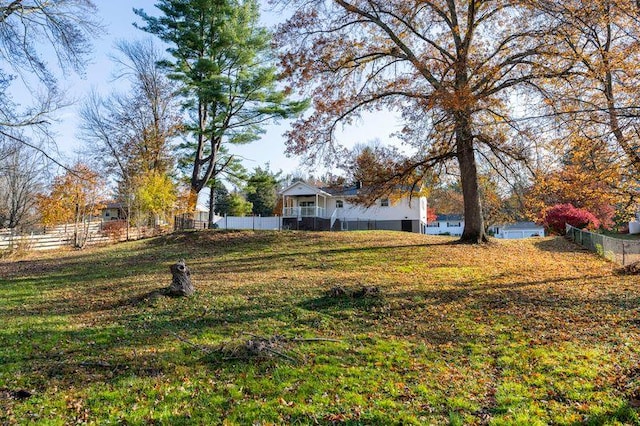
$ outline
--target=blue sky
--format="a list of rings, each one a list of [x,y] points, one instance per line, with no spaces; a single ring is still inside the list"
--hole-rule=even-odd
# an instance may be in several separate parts
[[[133,12],[133,8],[141,8],[150,14],[155,14],[154,0],[110,1],[102,0],[97,2],[99,10],[99,16],[106,27],[107,33],[94,43],[94,53],[87,67],[85,76],[68,75],[61,79],[62,86],[66,88],[70,97],[78,102],[62,110],[58,117],[60,122],[53,127],[58,135],[57,142],[60,149],[71,162],[82,145],[78,133],[78,112],[81,101],[92,89],[104,95],[118,89],[118,82],[113,80],[112,75],[114,67],[109,58],[115,41],[121,39],[133,40],[150,36],[134,27],[132,23],[140,21]],[[268,126],[266,134],[260,140],[248,145],[230,148],[233,153],[244,158],[244,164],[249,169],[269,163],[272,170],[276,171],[281,170],[286,174],[297,170],[318,175],[318,173],[300,166],[298,158],[287,158],[284,153],[285,147],[283,134],[289,127],[290,123],[284,122],[279,125]],[[397,129],[398,124],[391,113],[379,113],[365,117],[360,123],[341,131],[338,138],[343,143],[349,146],[358,143],[365,143],[377,138],[383,141],[387,140],[390,133]],[[270,27],[276,24],[282,14],[265,11],[262,17],[265,25]]]

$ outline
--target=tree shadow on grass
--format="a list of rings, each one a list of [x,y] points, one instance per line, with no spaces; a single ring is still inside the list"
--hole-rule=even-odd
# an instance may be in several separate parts
[[[298,304],[299,307],[311,311],[319,311],[328,314],[349,310],[353,310],[365,313],[369,311],[374,307],[382,306],[386,302],[383,295],[359,297],[353,297],[348,295],[336,296],[326,295],[304,301]]]
[[[568,240],[564,237],[560,236],[555,237],[542,239],[534,243],[534,246],[543,251],[553,252],[558,253],[588,253],[589,250],[580,245],[575,243]]]
[[[575,422],[571,426],[590,425],[627,424],[640,424],[640,416],[638,415],[637,406],[635,409],[627,402],[626,402],[612,408],[606,412],[590,416],[585,421]]]
[[[95,383],[115,383],[127,377],[157,377],[171,374],[177,368],[210,362],[205,352],[196,350],[191,346],[182,342],[180,336],[198,341],[198,336],[213,332],[218,335],[238,336],[238,330],[245,329],[251,330],[253,322],[286,315],[286,308],[263,310],[256,306],[232,307],[216,313],[206,312],[200,315],[193,313],[184,314],[178,305],[162,310],[137,309],[134,304],[143,298],[137,297],[127,300],[124,304],[133,308],[119,313],[117,322],[109,321],[95,323],[79,329],[60,330],[59,324],[53,322],[39,323],[27,329],[16,329],[0,333],[0,361],[4,367],[4,372],[0,374],[0,386],[13,390],[24,388],[41,395],[51,388],[85,387]]]
[[[386,252],[390,252],[401,249],[406,249],[425,248],[438,245],[455,245],[455,242],[443,242],[441,243],[435,243],[396,245],[364,247],[323,248],[319,247],[315,250],[306,250],[303,257],[300,253],[284,252],[286,253],[263,254],[257,253],[251,256],[235,259],[215,261],[215,267],[229,273],[252,272],[262,272],[281,269],[289,264],[291,267],[306,268],[315,268],[324,263],[326,268],[330,268],[332,263],[338,257],[343,255],[353,260],[354,256],[375,255]]]

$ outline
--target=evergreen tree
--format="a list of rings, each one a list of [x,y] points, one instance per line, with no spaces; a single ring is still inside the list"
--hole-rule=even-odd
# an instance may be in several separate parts
[[[214,186],[214,191],[215,209],[218,214],[223,216],[225,215],[229,215],[231,206],[230,195],[226,187],[223,183],[216,179]]]
[[[234,216],[246,216],[252,213],[252,204],[245,199],[241,193],[235,192],[230,194],[229,199],[229,215]]]
[[[279,177],[281,173],[272,173],[267,165],[264,169],[257,167],[247,181],[246,194],[247,201],[251,202],[253,206],[252,212],[257,215],[264,216],[272,216],[277,203],[277,188],[280,180]]]
[[[256,0],[160,0],[155,6],[162,12],[158,17],[150,16],[141,9],[134,10],[146,23],[142,29],[157,36],[169,45],[168,51],[173,58],[165,62],[170,78],[180,83],[184,106],[191,117],[186,127],[194,137],[195,143],[190,182],[191,192],[191,202],[194,206],[197,195],[220,171],[218,157],[222,147],[229,144],[247,143],[256,140],[263,131],[263,125],[278,118],[285,118],[303,110],[307,103],[288,101],[285,91],[276,89],[277,73],[271,55],[271,34],[265,29],[258,26],[259,8]]]

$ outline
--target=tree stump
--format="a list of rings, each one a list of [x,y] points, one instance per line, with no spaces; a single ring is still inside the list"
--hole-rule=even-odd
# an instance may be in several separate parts
[[[357,298],[371,297],[375,297],[380,295],[380,291],[378,287],[374,286],[363,286],[361,290],[355,291],[352,295],[352,297]]]
[[[172,274],[172,282],[170,286],[167,290],[167,295],[180,297],[185,296],[189,296],[193,294],[195,290],[190,278],[190,273],[189,269],[186,265],[185,260],[181,260],[169,268]]]

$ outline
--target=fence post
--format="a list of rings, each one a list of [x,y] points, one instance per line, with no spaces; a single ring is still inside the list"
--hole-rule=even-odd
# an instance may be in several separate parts
[[[622,265],[625,266],[626,266],[625,251],[625,241],[622,241]]]

